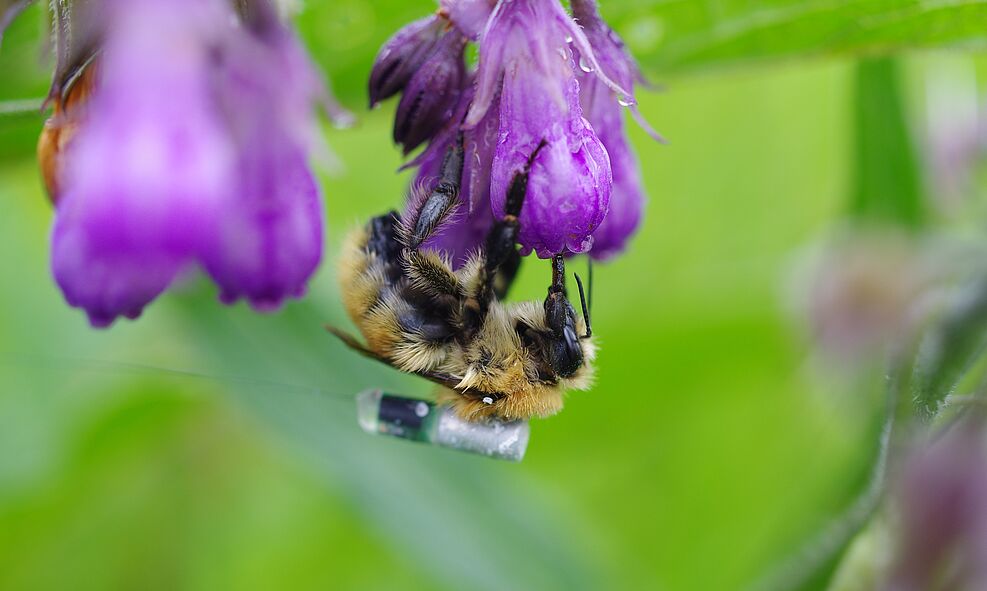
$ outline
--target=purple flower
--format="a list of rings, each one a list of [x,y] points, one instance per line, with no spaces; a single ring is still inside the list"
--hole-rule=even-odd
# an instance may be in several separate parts
[[[582,115],[574,63],[568,40],[583,36],[555,0],[516,0],[498,5],[482,37],[476,97],[466,120],[467,127],[478,124],[491,108],[496,92],[500,92],[500,128],[491,177],[492,206],[495,216],[503,217],[507,192],[514,176],[525,168],[537,146],[545,141],[545,146],[531,164],[527,196],[521,212],[519,242],[525,253],[533,251],[540,257],[547,258],[565,251],[576,253],[588,251],[592,245],[592,234],[607,213],[612,182],[609,158],[604,147]],[[592,56],[587,44],[583,51]]]
[[[895,556],[885,589],[897,591],[917,591],[938,587],[945,574],[951,583],[941,588],[972,589],[987,589],[987,470],[987,455],[984,448],[984,427],[982,417],[974,417],[958,424],[948,433],[928,447],[913,454],[897,487],[894,506],[900,513],[900,534]]]
[[[383,45],[376,58],[370,75],[368,87],[370,106],[374,107],[381,101],[401,92],[411,79],[432,53],[441,35],[444,21],[433,15],[411,23],[400,30]]]
[[[440,0],[442,10],[447,17],[460,31],[464,35],[473,40],[478,40],[496,4],[496,0]]]
[[[599,137],[610,158],[613,182],[609,210],[603,221],[593,234],[593,246],[589,253],[592,258],[599,260],[608,260],[623,252],[630,237],[634,235],[640,225],[644,211],[645,199],[641,183],[639,163],[637,157],[631,149],[623,132],[623,126],[620,120],[621,112],[611,112],[610,116],[616,115],[618,122],[607,121],[607,116],[596,115],[591,121],[599,132]],[[599,85],[598,90],[606,88]]]
[[[231,303],[244,296],[259,311],[277,309],[285,298],[302,296],[307,282],[321,260],[323,232],[322,206],[316,181],[305,160],[315,122],[312,104],[320,89],[312,67],[295,39],[270,13],[261,13],[249,28],[251,35],[232,36],[218,53],[218,99],[237,147],[237,172],[214,234],[201,256],[207,270],[220,286],[222,302]]]
[[[114,33],[101,57],[99,90],[92,97],[86,122],[69,148],[60,185],[64,191],[58,207],[52,241],[52,269],[70,305],[85,308],[94,326],[107,326],[119,315],[136,318],[145,306],[167,287],[176,274],[190,262],[210,234],[232,174],[233,146],[224,133],[219,115],[210,103],[209,57],[200,37],[207,29],[225,25],[224,14],[203,3],[188,0],[168,1],[141,0],[125,8],[113,6]]]
[[[504,216],[508,188],[517,174],[528,171],[527,195],[520,213],[519,243],[524,254],[534,252],[540,257],[587,252],[602,260],[619,253],[640,223],[644,203],[639,167],[624,134],[622,106],[630,106],[635,114],[632,90],[641,77],[619,38],[604,24],[591,0],[572,1],[575,20],[567,14],[557,0],[442,0],[437,20],[452,29],[440,43],[455,48],[440,59],[431,36],[423,33],[436,22],[430,19],[408,26],[381,51],[387,57],[402,48],[422,69],[449,74],[400,83],[405,92],[396,119],[395,140],[410,149],[425,137],[432,137],[430,146],[408,166],[420,166],[417,184],[427,187],[451,139],[464,132],[466,155],[462,192],[469,209],[445,230],[445,236],[433,240],[456,261],[464,260],[465,250],[482,244],[481,230],[489,227],[488,208],[495,219]],[[462,70],[461,36],[479,43],[479,65],[474,75]],[[462,79],[459,107],[453,112],[447,100]],[[371,87],[379,86],[386,60],[380,57]],[[435,115],[408,118],[412,108]],[[433,52],[428,60],[419,57],[422,46]],[[445,66],[428,68],[420,65],[433,60]],[[413,134],[405,132],[404,126],[417,130]]]
[[[623,251],[629,238],[636,232],[642,218],[645,200],[641,183],[639,163],[627,141],[620,97],[598,77],[589,72],[581,57],[577,57],[581,64],[580,89],[581,102],[584,113],[608,152],[612,166],[613,184],[609,212],[593,235],[594,244],[589,256],[601,260],[609,259]],[[581,24],[603,70],[622,87],[630,89],[641,79],[636,63],[627,53],[621,40],[600,17],[594,0],[572,0],[573,17]]]
[[[393,134],[394,143],[403,144],[405,155],[432,138],[440,127],[449,121],[457,104],[467,75],[463,55],[467,38],[454,32],[448,32],[440,39],[432,53],[420,66],[411,78],[404,90],[396,112]]]
[[[243,296],[260,311],[276,308],[286,297],[300,296],[321,258],[323,223],[318,187],[306,161],[317,128],[312,107],[328,94],[296,40],[275,16],[266,0],[248,3],[239,20],[224,0],[104,0],[106,40],[98,59],[98,79],[75,136],[66,149],[59,179],[60,194],[53,235],[52,268],[69,304],[86,309],[94,326],[107,326],[119,315],[135,318],[186,267],[201,262],[220,287],[222,301],[229,303]]]

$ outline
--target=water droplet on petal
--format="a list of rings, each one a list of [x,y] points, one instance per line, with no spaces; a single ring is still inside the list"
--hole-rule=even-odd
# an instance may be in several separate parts
[[[624,107],[628,107],[636,104],[636,100],[632,97],[626,96],[627,95],[618,96],[618,103]]]
[[[593,66],[582,56],[580,56],[579,63],[580,68],[583,72],[590,73],[594,71]]]
[[[570,44],[573,43],[574,40],[572,36],[571,35],[567,35],[565,38],[566,43]]]

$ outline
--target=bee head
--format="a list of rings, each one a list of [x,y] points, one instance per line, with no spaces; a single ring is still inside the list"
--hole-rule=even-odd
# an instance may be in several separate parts
[[[574,375],[583,364],[584,357],[576,327],[576,319],[574,309],[567,299],[564,289],[556,289],[550,288],[544,303],[546,324],[550,332],[545,348],[546,359],[557,376],[565,378]]]

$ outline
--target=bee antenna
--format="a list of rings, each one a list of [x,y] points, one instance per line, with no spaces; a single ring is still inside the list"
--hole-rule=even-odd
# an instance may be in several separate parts
[[[586,323],[586,334],[580,338],[588,338],[592,336],[592,330],[589,309],[582,281],[578,274],[573,273],[578,287],[578,288],[583,316]]]
[[[594,267],[593,265],[593,261],[591,257],[587,257],[588,273],[588,288],[587,292],[588,310],[592,311],[593,295],[593,284],[594,286],[593,271]]]

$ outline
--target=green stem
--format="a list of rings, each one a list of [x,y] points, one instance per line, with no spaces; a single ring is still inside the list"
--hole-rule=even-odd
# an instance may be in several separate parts
[[[853,218],[915,228],[926,220],[921,178],[913,144],[909,130],[906,107],[902,95],[897,64],[890,58],[862,60],[856,68],[856,90],[854,100],[855,128],[855,156],[856,170],[848,213]]]

